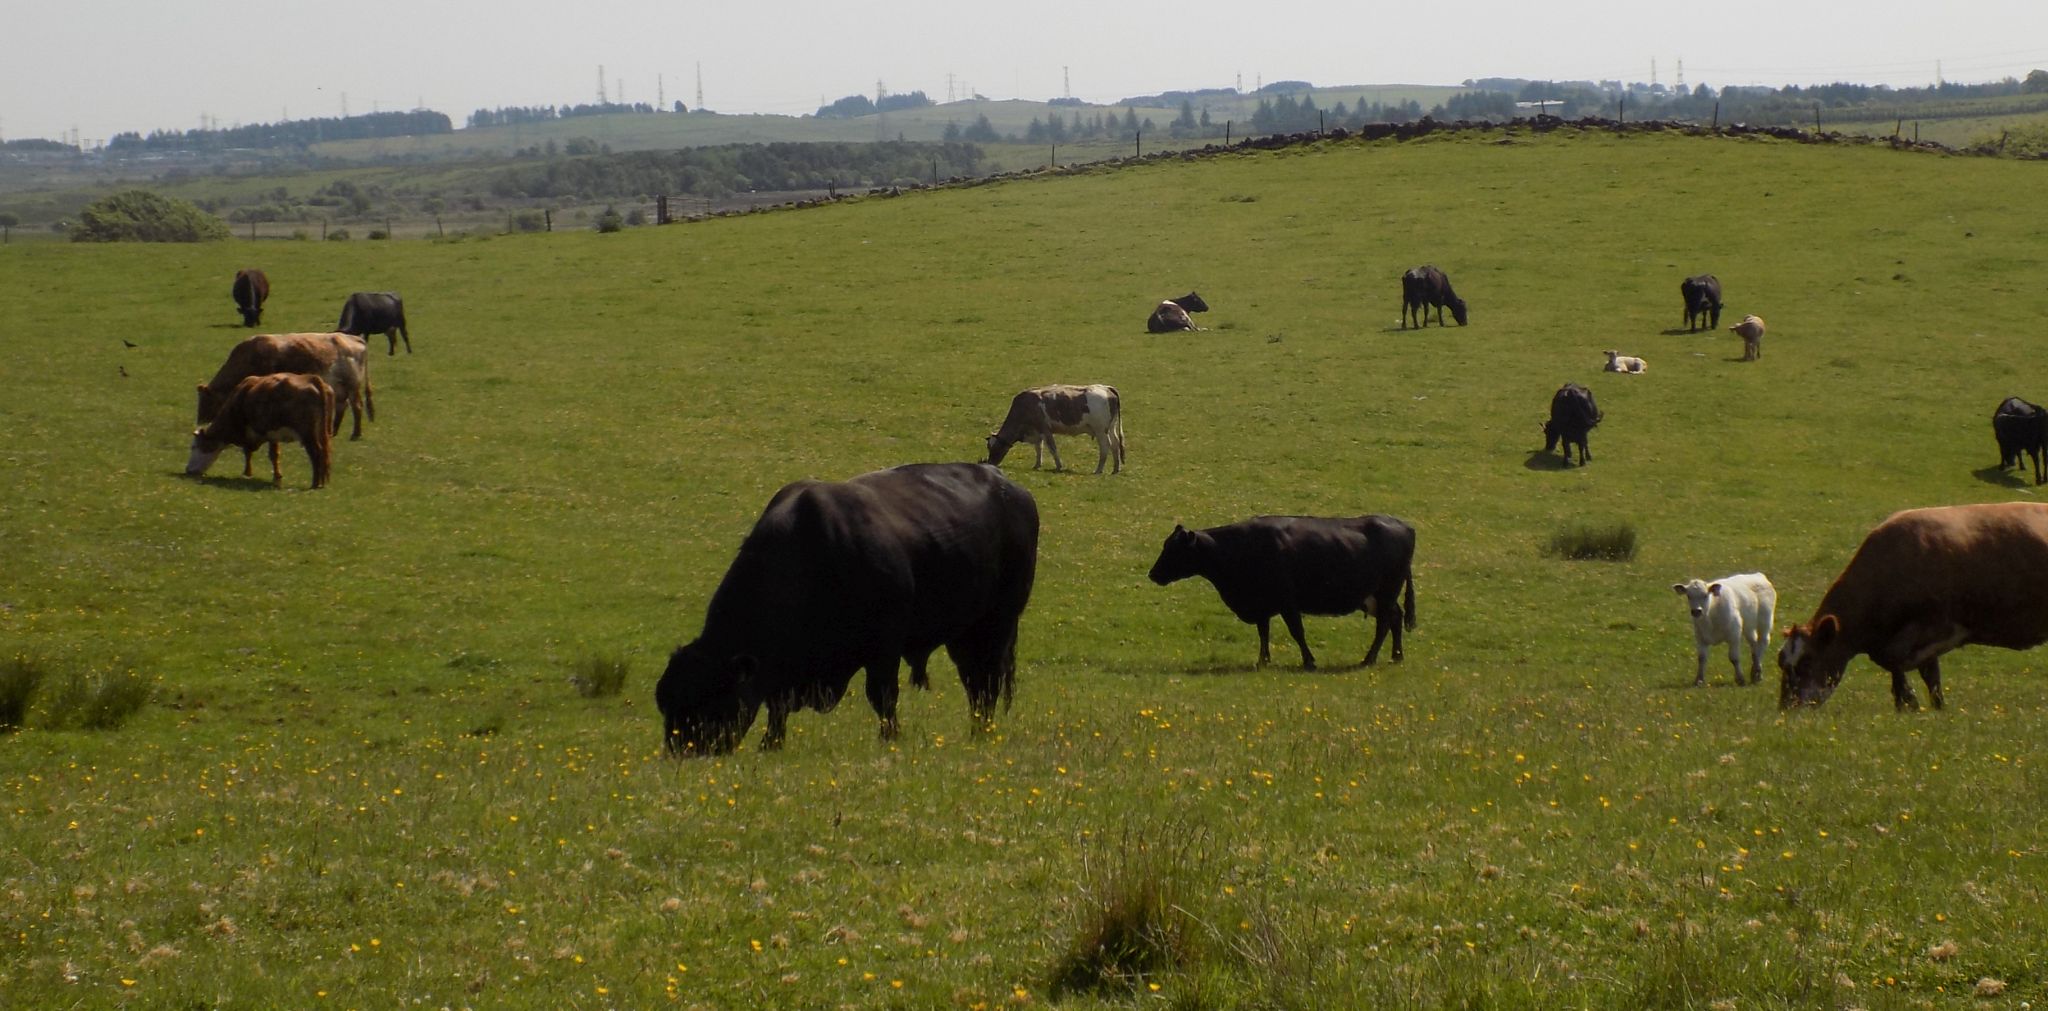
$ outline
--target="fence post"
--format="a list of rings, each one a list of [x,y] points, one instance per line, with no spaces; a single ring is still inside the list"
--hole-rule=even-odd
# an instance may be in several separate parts
[[[939,177],[936,156],[931,159],[932,171],[932,185],[935,187],[939,185]]]
[[[1625,122],[1625,114],[1626,96],[1624,93],[1618,101],[1617,114],[1617,124]]]
[[[445,238],[445,231],[443,227],[441,216],[437,213],[435,217],[437,232],[437,237]]]
[[[1821,119],[1821,105],[1817,102],[1814,109],[1815,125],[1815,131],[1817,136],[1822,132]]]
[[[1713,130],[1718,133],[1718,122],[1721,102],[1717,99],[1714,107],[1713,118]]]
[[[1142,158],[1142,128],[1134,132],[1134,149],[1137,157]]]
[[[1050,159],[1049,163],[1051,167],[1056,168],[1057,164],[1056,143],[1050,145]]]
[[[552,221],[551,208],[544,208],[544,215],[545,231],[552,233]]]
[[[1232,121],[1226,120],[1226,131],[1225,146],[1228,147],[1231,142],[1231,135]]]

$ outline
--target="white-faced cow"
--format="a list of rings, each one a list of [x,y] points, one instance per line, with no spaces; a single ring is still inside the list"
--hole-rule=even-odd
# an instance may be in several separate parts
[[[961,463],[905,465],[837,483],[802,481],[785,486],[772,498],[711,598],[701,635],[673,653],[655,692],[669,752],[679,755],[723,754],[735,749],[764,704],[769,715],[762,748],[781,746],[788,714],[807,708],[827,713],[840,701],[854,672],[866,670],[866,693],[885,740],[897,735],[898,666],[908,660],[913,686],[928,687],[928,657],[943,645],[959,672],[975,729],[989,728],[999,699],[1006,708],[1014,692],[1016,632],[1034,582],[1039,520],[1033,496],[989,466]]]
[[[203,475],[226,446],[237,446],[245,451],[245,476],[252,476],[251,459],[256,448],[268,442],[274,483],[282,482],[278,443],[297,441],[304,446],[312,471],[312,488],[323,488],[329,481],[331,465],[331,430],[336,398],[331,388],[320,376],[290,373],[245,377],[227,396],[212,421],[194,430],[186,472],[189,476]]]
[[[1892,694],[1898,710],[1919,708],[1905,674],[1917,670],[1936,710],[1944,705],[1938,658],[1956,648],[1974,643],[2023,651],[2048,640],[2048,504],[2014,502],[1915,509],[1896,513],[1874,528],[1823,597],[1810,622],[1790,628],[1777,658],[1781,673],[1780,706],[1821,705],[1838,685],[1850,660],[1862,653],[1890,674]]]
[[[1745,316],[1741,322],[1730,327],[1730,331],[1735,333],[1742,339],[1744,348],[1742,360],[1747,361],[1759,360],[1761,356],[1761,342],[1766,332],[1766,325],[1761,317],[1751,314]]]
[[[1603,371],[1627,374],[1641,374],[1646,371],[1646,362],[1640,357],[1621,355],[1618,350],[1604,350],[1607,360]]]
[[[1750,684],[1761,683],[1761,662],[1772,636],[1776,597],[1775,588],[1762,573],[1743,573],[1708,582],[1697,579],[1672,584],[1672,590],[1687,599],[1696,649],[1696,685],[1704,685],[1707,657],[1713,646],[1725,643],[1737,686],[1745,684],[1739,652],[1746,647],[1751,655]]]
[[[1565,464],[1570,466],[1572,445],[1578,446],[1581,466],[1589,462],[1588,433],[1605,417],[1596,405],[1592,392],[1582,385],[1568,382],[1556,391],[1550,404],[1549,419],[1542,426],[1546,441],[1544,453],[1560,448]]]
[[[361,438],[364,413],[374,420],[374,403],[367,370],[368,355],[364,341],[343,333],[296,333],[252,336],[238,343],[211,380],[198,386],[197,424],[211,421],[228,395],[242,380],[250,376],[289,372],[321,376],[333,389],[338,401],[347,404],[353,417],[352,439]],[[338,413],[333,419],[337,433],[342,419]]]
[[[1208,311],[1209,307],[1198,293],[1192,291],[1183,296],[1160,302],[1148,318],[1147,325],[1148,332],[1157,333],[1180,331],[1197,331],[1201,329],[1194,324],[1189,314]]]
[[[1684,279],[1680,284],[1685,313],[1685,321],[1688,331],[1696,330],[1702,323],[1709,329],[1717,329],[1722,303],[1721,285],[1716,276],[1711,274],[1703,274]]]
[[[2048,471],[2044,471],[2044,456],[2048,456],[2048,411],[2019,397],[2009,397],[1996,408],[1992,422],[2000,454],[2000,471],[2023,465],[2022,454],[2032,459],[2035,484],[2048,483]]]
[[[1178,525],[1168,537],[1148,577],[1159,586],[1197,575],[1210,581],[1225,604],[1242,622],[1255,625],[1259,635],[1259,664],[1269,663],[1270,619],[1278,614],[1301,651],[1305,671],[1317,666],[1303,633],[1302,614],[1338,616],[1361,611],[1374,620],[1374,636],[1362,663],[1375,664],[1382,642],[1392,633],[1392,658],[1403,659],[1402,628],[1414,629],[1416,622],[1412,567],[1416,533],[1407,523],[1387,515],[1367,515],[1350,518],[1263,516],[1228,525],[1192,531]]]
[[[250,268],[237,271],[231,289],[231,294],[243,319],[243,326],[253,328],[259,324],[263,306],[269,294],[269,284],[263,270]]]
[[[366,339],[371,334],[385,334],[389,344],[388,354],[394,356],[401,336],[408,354],[412,353],[402,300],[397,292],[357,292],[350,295],[344,304],[336,330]]]
[[[1443,309],[1448,305],[1456,322],[1461,326],[1468,324],[1468,312],[1466,302],[1455,294],[1446,275],[1433,265],[1426,265],[1405,271],[1402,278],[1404,314],[1401,327],[1406,330],[1412,317],[1418,327],[1426,326],[1430,307],[1435,307],[1438,326],[1443,326]]]
[[[1112,473],[1120,472],[1125,455],[1119,393],[1114,387],[1100,384],[1084,386],[1057,384],[1028,389],[1016,394],[1000,427],[986,437],[987,463],[998,466],[1012,446],[1023,442],[1035,446],[1034,470],[1041,466],[1045,451],[1051,451],[1056,471],[1063,468],[1053,435],[1089,435],[1097,441],[1099,456],[1095,473],[1100,475],[1106,461],[1113,464]]]

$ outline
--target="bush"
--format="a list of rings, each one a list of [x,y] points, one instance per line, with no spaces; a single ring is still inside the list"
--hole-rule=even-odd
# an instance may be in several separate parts
[[[1636,531],[1631,523],[1619,522],[1603,526],[1581,523],[1566,526],[1553,535],[1545,550],[1547,554],[1569,560],[1596,560],[1627,561],[1634,557],[1636,546]]]
[[[18,655],[8,660],[0,661],[0,731],[12,731],[23,725],[30,701],[46,674],[38,661]]]
[[[536,210],[527,210],[516,213],[511,220],[511,230],[521,232],[539,232],[545,230],[547,226],[546,217],[542,211]]]
[[[647,218],[645,210],[640,208],[635,208],[627,213],[624,220],[627,226],[638,227],[646,224]]]
[[[390,237],[389,231],[382,229],[373,229],[367,234],[367,239],[373,241],[388,240]]]
[[[116,729],[149,702],[153,692],[153,686],[132,663],[117,661],[98,669],[74,671],[58,683],[44,707],[44,725],[50,729],[76,728],[90,730]]]
[[[569,680],[580,697],[589,698],[616,696],[622,691],[629,671],[629,663],[625,658],[613,655],[601,655],[584,658],[576,664]]]
[[[612,233],[621,231],[625,223],[623,216],[613,207],[608,205],[596,220],[595,227],[599,233]]]
[[[92,241],[191,242],[225,240],[230,236],[226,223],[185,201],[165,197],[146,190],[136,189],[114,194],[93,203],[81,211],[80,222],[70,230],[72,241]]]
[[[329,241],[345,241],[351,238],[350,232],[345,228],[336,228],[326,233],[326,239]]]

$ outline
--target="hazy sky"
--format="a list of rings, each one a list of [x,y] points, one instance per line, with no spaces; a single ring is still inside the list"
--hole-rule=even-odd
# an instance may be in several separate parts
[[[88,142],[122,131],[198,127],[204,114],[226,125],[419,107],[446,112],[458,127],[476,107],[595,102],[601,64],[611,100],[656,101],[696,103],[696,72],[702,66],[704,105],[719,112],[801,114],[844,95],[921,90],[938,102],[971,88],[992,99],[1058,97],[1067,70],[1073,96],[1098,103],[1167,90],[1304,79],[1316,84],[1454,84],[1472,77],[1649,80],[1672,84],[1682,59],[1686,84],[1884,83],[1908,87],[1943,79],[1973,83],[2048,67],[2048,0],[1953,0],[1949,2],[1770,0],[1510,3],[1494,0],[1399,4],[1336,0],[1283,3],[1042,0],[1025,4],[888,0],[879,4],[676,0],[456,3],[433,0],[250,3],[246,0],[0,0],[0,138],[57,137],[75,129]]]

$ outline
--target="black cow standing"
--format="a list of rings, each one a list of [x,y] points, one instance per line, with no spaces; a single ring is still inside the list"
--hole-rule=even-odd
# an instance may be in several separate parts
[[[231,294],[242,316],[244,326],[253,328],[259,324],[263,305],[270,291],[266,275],[261,269],[252,269],[237,270],[232,286]]]
[[[1403,659],[1402,626],[1413,629],[1416,623],[1412,567],[1416,533],[1408,524],[1389,515],[1368,515],[1351,518],[1263,516],[1233,524],[1194,531],[1176,525],[1148,577],[1161,586],[1196,575],[1209,579],[1228,608],[1242,621],[1258,627],[1260,665],[1269,662],[1270,619],[1278,614],[1301,650],[1304,670],[1317,666],[1303,633],[1302,614],[1341,616],[1362,610],[1375,620],[1374,637],[1362,663],[1375,664],[1382,643],[1391,631],[1393,660]]]
[[[1411,318],[1415,318],[1417,327],[1427,326],[1429,307],[1435,307],[1438,325],[1443,326],[1443,307],[1450,306],[1453,317],[1461,327],[1468,323],[1467,304],[1454,293],[1446,274],[1432,265],[1425,265],[1404,272],[1402,279],[1404,312],[1401,328],[1407,329]]]
[[[1716,276],[1711,273],[1685,278],[1680,285],[1685,311],[1685,320],[1688,331],[1696,330],[1700,324],[1711,329],[1718,329],[1718,320],[1723,306],[1721,285]]]
[[[674,652],[655,692],[669,751],[679,755],[728,753],[736,747],[765,703],[769,716],[762,749],[781,746],[789,713],[808,708],[827,713],[840,701],[854,672],[865,669],[867,698],[879,718],[882,738],[897,736],[898,665],[907,659],[914,687],[928,687],[927,660],[942,645],[957,667],[977,730],[990,726],[998,699],[1007,707],[1014,691],[1016,630],[1034,584],[1039,515],[1032,495],[985,464],[907,464],[840,482],[801,481],[785,486],[770,500],[711,599],[700,636]]]
[[[1556,391],[1551,401],[1549,419],[1542,426],[1546,441],[1544,452],[1548,453],[1562,444],[1562,455],[1567,466],[1571,463],[1571,445],[1578,445],[1581,466],[1589,462],[1588,434],[1604,417],[1597,407],[1592,392],[1585,387],[1575,383],[1566,383]]]
[[[2048,410],[2017,397],[2009,397],[2000,404],[1994,414],[1992,422],[2000,453],[2000,470],[2021,466],[2023,453],[2031,457],[2036,484],[2048,483],[2048,471],[2044,471],[2044,455],[2048,455]]]
[[[389,344],[388,355],[395,355],[401,335],[409,355],[412,351],[401,297],[396,292],[355,292],[345,301],[336,330],[367,339],[368,335],[381,333],[386,336]]]
[[[1207,312],[1210,308],[1197,292],[1192,291],[1185,295],[1159,303],[1148,318],[1147,325],[1148,332],[1155,333],[1199,330],[1189,317],[1190,313]]]

